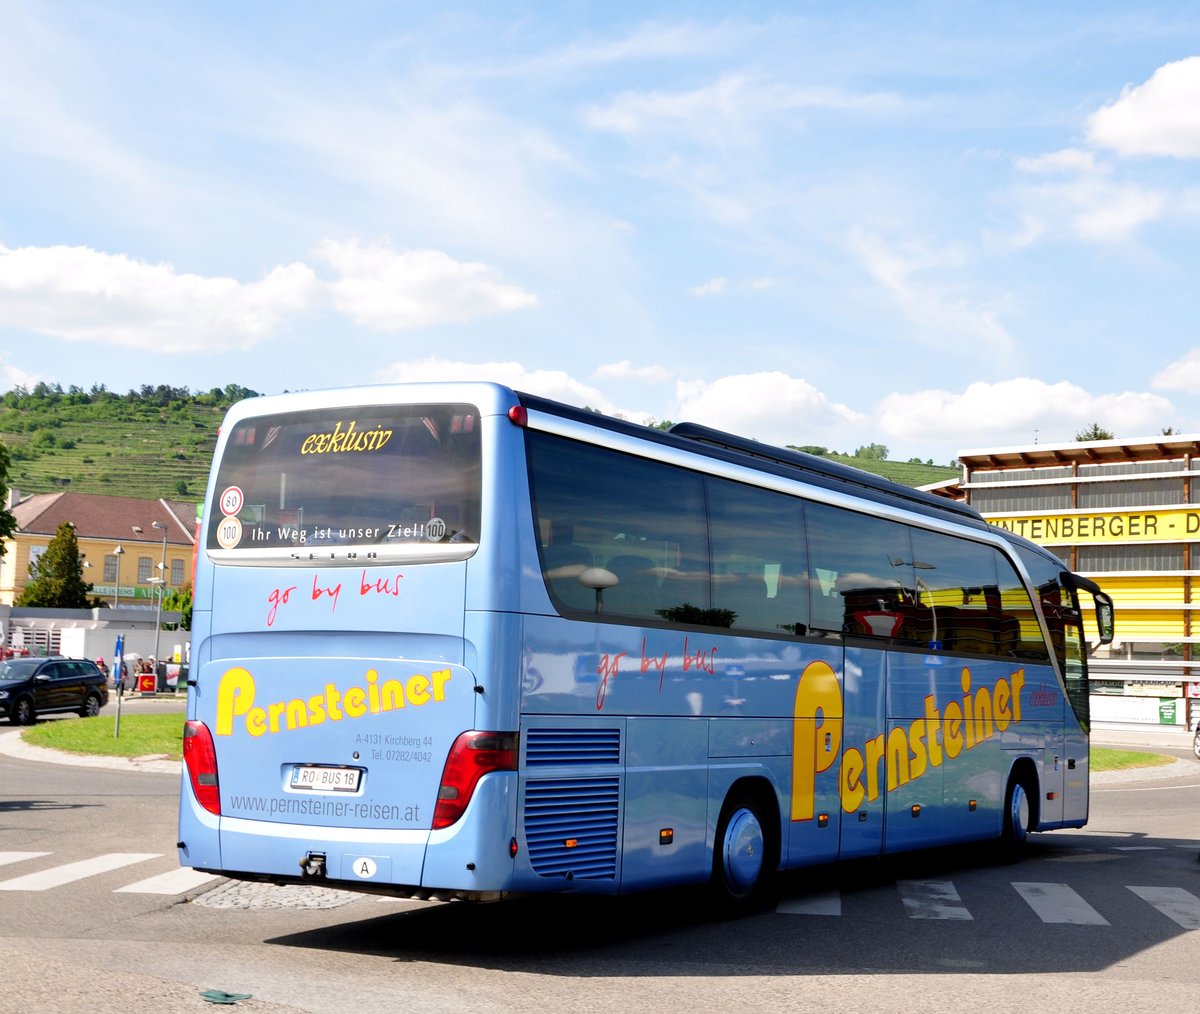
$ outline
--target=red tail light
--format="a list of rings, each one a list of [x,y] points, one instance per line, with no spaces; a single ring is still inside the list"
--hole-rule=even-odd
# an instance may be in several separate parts
[[[211,733],[203,722],[187,721],[184,728],[183,743],[183,757],[194,795],[204,809],[216,815],[221,813],[215,748]]]
[[[480,778],[491,771],[517,770],[518,738],[516,733],[469,731],[461,734],[453,745],[446,760],[432,822],[433,829],[445,828],[455,823],[465,811]]]

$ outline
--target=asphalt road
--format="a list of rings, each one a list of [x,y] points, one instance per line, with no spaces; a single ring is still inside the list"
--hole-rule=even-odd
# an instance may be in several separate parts
[[[785,878],[777,906],[736,922],[713,921],[697,891],[612,899],[556,897],[474,906],[398,901],[312,889],[259,887],[215,880],[172,892],[178,775],[129,767],[78,767],[0,753],[0,967],[6,969],[0,1011],[174,1012],[214,1009],[199,996],[204,988],[252,995],[236,1005],[256,1011],[588,1011],[737,1010],[748,1011],[1009,1011],[1034,1005],[1057,1011],[1199,1010],[1195,956],[1200,937],[1200,768],[1184,744],[1158,739],[1150,745],[1181,758],[1174,769],[1094,779],[1089,828],[1036,836],[1028,859],[999,867],[985,850],[962,848],[793,873]],[[179,705],[130,701],[130,710]]]

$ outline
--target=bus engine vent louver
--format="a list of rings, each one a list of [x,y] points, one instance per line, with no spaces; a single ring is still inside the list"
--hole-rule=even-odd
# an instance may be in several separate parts
[[[620,730],[615,728],[571,728],[567,729],[533,728],[526,731],[526,766],[544,766],[618,764],[620,757]]]
[[[616,878],[620,784],[619,778],[529,780],[525,786],[524,819],[526,844],[531,866],[539,876],[586,880],[611,880]]]

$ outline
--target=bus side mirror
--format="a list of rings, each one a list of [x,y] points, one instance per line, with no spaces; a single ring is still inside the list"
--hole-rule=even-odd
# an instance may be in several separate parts
[[[1115,626],[1114,609],[1111,597],[1104,592],[1093,593],[1095,603],[1097,628],[1099,633],[1099,640],[1101,644],[1110,644],[1114,638]]]

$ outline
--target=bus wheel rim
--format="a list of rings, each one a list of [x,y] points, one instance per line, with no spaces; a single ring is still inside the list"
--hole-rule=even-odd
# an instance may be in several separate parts
[[[736,891],[746,891],[753,887],[761,875],[764,857],[764,838],[761,825],[756,815],[749,810],[741,809],[732,816],[727,826],[723,844],[724,870],[729,883]]]
[[[1022,785],[1019,783],[1013,786],[1010,815],[1013,836],[1016,841],[1024,841],[1027,836],[1029,823],[1029,803]]]

